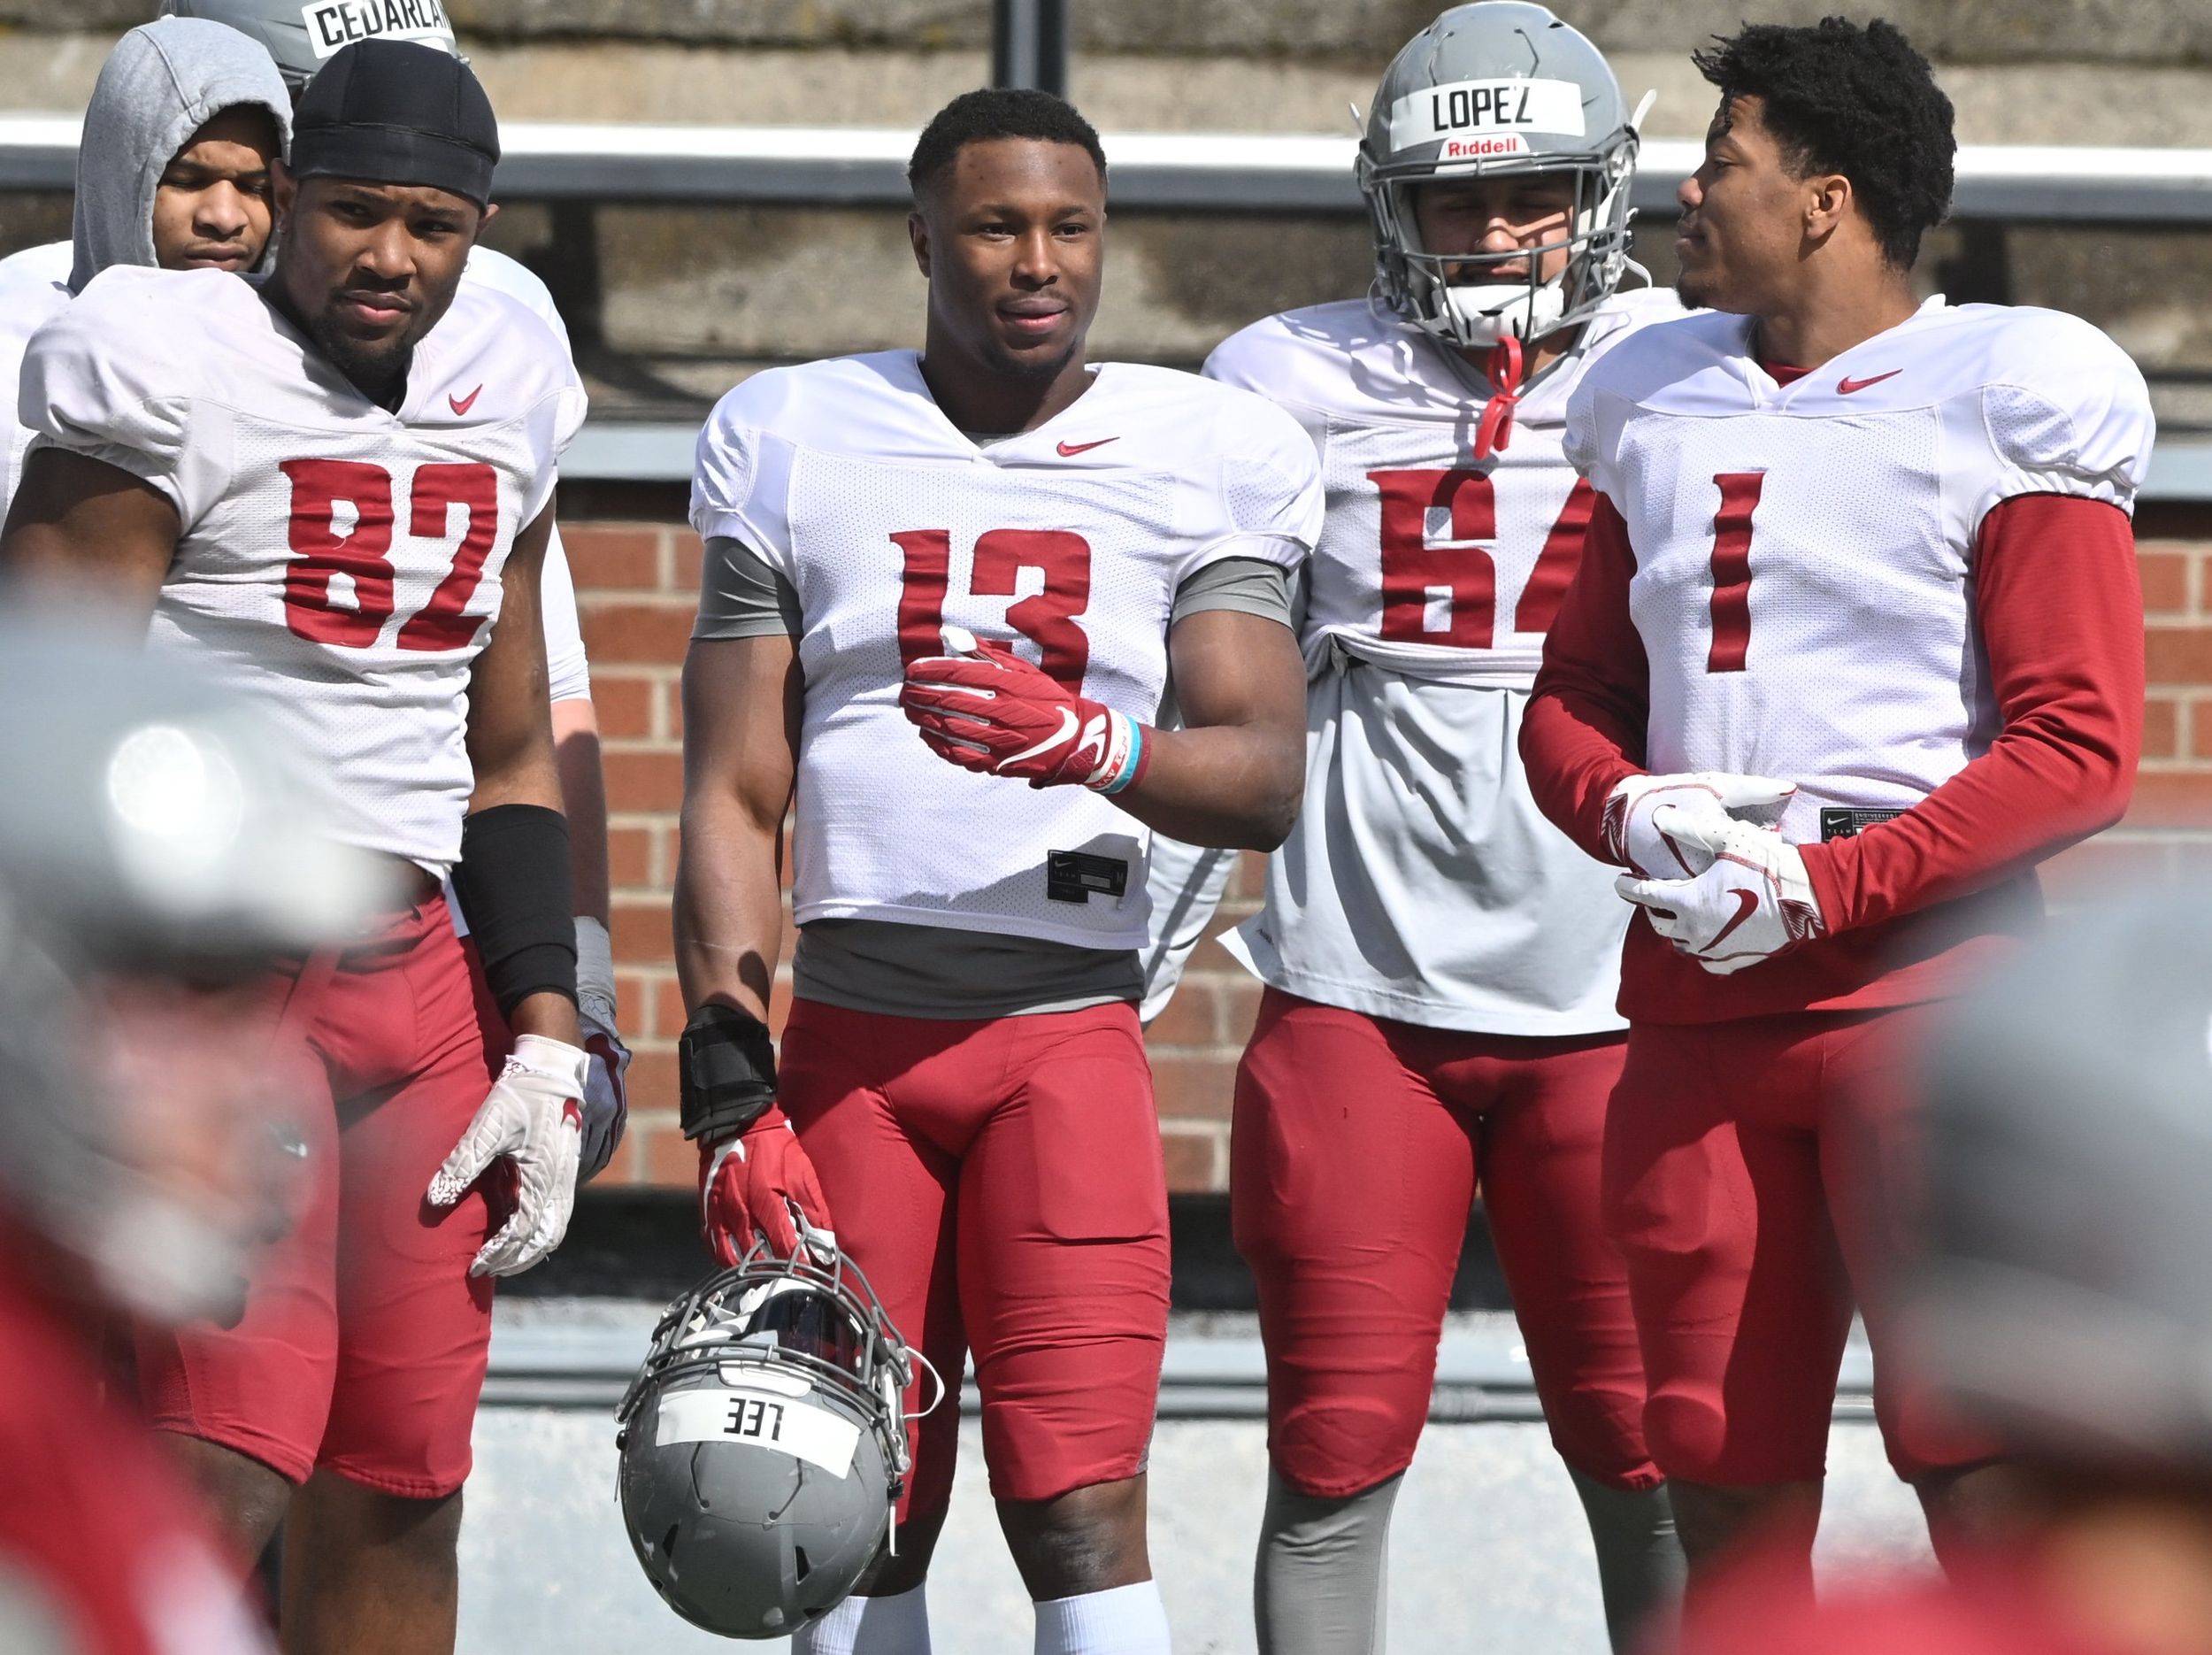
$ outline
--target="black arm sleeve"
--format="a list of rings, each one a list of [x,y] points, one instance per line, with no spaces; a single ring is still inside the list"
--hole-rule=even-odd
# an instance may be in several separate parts
[[[539,805],[504,804],[470,815],[465,820],[461,857],[452,873],[452,883],[481,961],[488,987],[503,1016],[531,994],[550,991],[577,1000],[577,965],[568,830],[562,812]]]

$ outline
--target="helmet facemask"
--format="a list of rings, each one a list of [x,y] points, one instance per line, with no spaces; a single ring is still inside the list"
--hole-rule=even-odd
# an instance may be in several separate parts
[[[890,1494],[895,1500],[910,1465],[903,1398],[918,1366],[927,1368],[926,1361],[905,1344],[863,1274],[835,1245],[834,1235],[810,1226],[795,1212],[803,1243],[791,1259],[780,1259],[761,1236],[735,1267],[710,1277],[672,1305],[655,1330],[652,1351],[617,1413],[626,1424],[650,1385],[690,1371],[711,1368],[735,1383],[738,1368],[801,1374],[845,1397],[872,1424],[894,1476]]]
[[[1363,152],[1358,168],[1374,231],[1379,295],[1405,322],[1457,349],[1486,349],[1509,336],[1529,343],[1586,320],[1613,293],[1630,265],[1630,188],[1638,145],[1633,132],[1623,131],[1603,150],[1582,157],[1529,156],[1480,162],[1371,164]],[[1571,177],[1575,193],[1566,235],[1532,247],[1497,252],[1444,253],[1423,247],[1415,200],[1420,186],[1458,179],[1538,175]],[[1565,267],[1548,281],[1541,273],[1547,258],[1564,250]],[[1485,272],[1525,263],[1526,273],[1486,281]]]
[[[723,1637],[785,1636],[827,1613],[849,1594],[883,1547],[896,1553],[895,1510],[910,1466],[905,1395],[918,1372],[938,1377],[925,1359],[904,1344],[868,1283],[827,1233],[799,1218],[796,1256],[782,1259],[759,1241],[737,1266],[712,1275],[677,1300],[658,1323],[650,1352],[619,1408],[620,1497],[633,1549],[654,1589],[683,1618]],[[927,1408],[945,1400],[941,1379]]]

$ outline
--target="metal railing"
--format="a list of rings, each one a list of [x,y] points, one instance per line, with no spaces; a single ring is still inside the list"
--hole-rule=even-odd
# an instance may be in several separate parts
[[[555,1408],[611,1412],[644,1357],[657,1306],[598,1301],[565,1316],[559,1305],[531,1305],[520,1318],[507,1313],[495,1321],[481,1405],[488,1408]],[[1438,1423],[1537,1422],[1543,1417],[1523,1342],[1509,1313],[1452,1317],[1440,1343],[1429,1417]],[[1267,1415],[1264,1356],[1257,1335],[1206,1333],[1179,1320],[1170,1328],[1157,1408],[1162,1420],[1263,1420]],[[1839,1422],[1864,1423],[1871,1420],[1871,1359],[1855,1329],[1845,1356],[1832,1415]],[[963,1379],[961,1410],[972,1417],[980,1409],[972,1370]]]
[[[906,129],[516,122],[503,126],[499,192],[509,199],[903,207],[910,199],[902,171],[916,135]],[[2178,226],[2212,224],[2212,150],[1964,146],[1959,152],[1954,217],[1969,221]],[[1356,140],[1350,136],[1144,133],[1105,135],[1116,206],[1160,212],[1354,213],[1362,210],[1351,168]],[[695,424],[603,424],[588,427],[563,466],[570,478],[671,482],[688,476]],[[80,120],[73,116],[0,113],[0,189],[64,191],[73,188]],[[2212,501],[2212,440],[2161,442],[2145,497]],[[1640,210],[1663,215],[1701,151],[1695,142],[1655,139],[1644,146],[1633,196]]]
[[[697,422],[601,420],[587,424],[564,458],[561,474],[572,481],[680,483],[689,481],[699,426]],[[2140,497],[2149,501],[2212,502],[2212,436],[2161,436]]]
[[[916,135],[906,129],[513,122],[503,126],[499,192],[509,198],[903,206],[909,198],[902,171]],[[1955,216],[1965,219],[2173,225],[2212,223],[2212,150],[1969,145],[1959,150]],[[1148,133],[1105,135],[1115,204],[1129,209],[1227,212],[1358,212],[1361,203],[1351,176],[1355,139],[1342,136]],[[65,190],[73,187],[79,120],[73,116],[0,114],[0,189]],[[1645,143],[1633,197],[1640,209],[1664,212],[1701,151],[1693,142],[1658,139]]]

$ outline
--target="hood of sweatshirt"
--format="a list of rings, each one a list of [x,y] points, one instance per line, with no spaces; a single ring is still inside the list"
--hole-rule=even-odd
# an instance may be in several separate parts
[[[73,264],[68,286],[78,293],[101,271],[113,265],[156,266],[150,213],[162,174],[196,130],[221,111],[242,104],[264,107],[276,121],[280,150],[288,150],[291,131],[290,99],[274,62],[255,40],[223,24],[199,19],[165,17],[125,34],[104,65],[88,108],[79,154],[73,220]],[[274,237],[257,268],[267,269]]]

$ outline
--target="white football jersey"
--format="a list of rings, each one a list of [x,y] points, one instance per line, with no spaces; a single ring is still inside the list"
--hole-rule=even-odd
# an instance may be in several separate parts
[[[479,288],[465,288],[414,353],[404,404],[395,414],[368,401],[262,300],[257,284],[227,273],[117,267],[104,273],[30,343],[21,378],[19,416],[50,443],[137,474],[175,504],[181,535],[150,628],[150,647],[188,655],[266,705],[315,766],[341,838],[444,873],[456,858],[472,776],[464,742],[470,668],[500,610],[501,573],[517,533],[546,507],[558,457],[583,418],[584,393],[557,343],[523,306]]]
[[[1797,843],[1853,833],[1869,812],[1909,809],[1984,751],[2001,727],[1973,616],[1975,547],[1985,514],[2011,496],[2075,495],[2131,510],[2152,450],[2154,427],[2145,382],[2132,361],[2094,327],[2070,315],[2028,307],[1948,306],[1937,297],[1909,319],[1784,387],[1752,358],[1748,318],[1709,313],[1639,333],[1600,364],[1578,389],[1570,413],[1569,454],[1623,513],[1636,561],[1629,603],[1649,662],[1647,767],[1655,772],[1714,770],[1776,776],[1799,784],[1782,830]]]
[[[1577,566],[1592,498],[1563,454],[1567,398],[1581,373],[1637,327],[1684,313],[1670,291],[1640,289],[1615,296],[1587,325],[1577,358],[1540,379],[1521,399],[1509,443],[1484,464],[1471,458],[1475,431],[1490,393],[1480,375],[1428,335],[1403,326],[1386,308],[1365,300],[1324,304],[1270,317],[1230,337],[1209,358],[1206,374],[1276,401],[1305,425],[1320,456],[1329,512],[1312,564],[1302,643],[1314,666],[1333,639],[1352,654],[1418,677],[1523,689],[1532,684],[1546,631]]]
[[[34,266],[12,272],[8,269],[20,255],[0,263],[0,386],[13,388],[19,383],[22,361],[31,338],[72,301],[65,282],[70,263],[63,259],[61,281],[37,281]],[[5,400],[5,417],[0,420],[5,441],[0,443],[0,518],[2,521],[20,479],[22,461],[34,435],[33,429],[18,417],[12,397]],[[70,242],[58,243],[65,255],[73,255]]]
[[[1322,498],[1311,447],[1294,420],[1258,399],[1185,373],[1141,366],[1102,365],[1077,402],[1040,428],[980,446],[955,428],[929,392],[913,350],[829,360],[755,375],[724,397],[700,437],[691,520],[703,536],[741,542],[792,583],[799,597],[805,704],[798,758],[794,857],[795,919],[856,918],[1012,934],[1096,949],[1135,949],[1146,939],[1148,830],[1105,798],[1074,786],[1043,789],[959,769],[932,753],[897,706],[904,660],[938,653],[945,623],[1003,641],[1084,695],[1149,723],[1161,704],[1173,594],[1193,571],[1226,557],[1257,558],[1294,568],[1318,530]]]
[[[1640,326],[1683,314],[1671,293],[1640,290],[1615,296],[1589,324],[1581,350],[1539,381],[1522,400],[1509,445],[1485,464],[1471,456],[1488,386],[1444,347],[1366,300],[1314,306],[1264,319],[1224,342],[1205,371],[1282,405],[1306,427],[1319,456],[1328,497],[1327,519],[1310,567],[1302,640],[1310,669],[1307,794],[1291,836],[1270,861],[1265,907],[1224,944],[1267,982],[1309,999],[1425,1026],[1531,1036],[1578,1035],[1617,1028],[1617,955],[1628,912],[1601,868],[1537,812],[1519,766],[1517,729],[1550,618],[1578,566],[1592,496],[1563,458],[1563,420],[1571,389],[1590,365]],[[1196,904],[1156,889],[1156,902],[1170,914]]]
[[[0,261],[0,387],[19,385],[22,356],[31,335],[70,301],[66,283],[73,266],[73,243],[65,241],[29,247]],[[589,699],[589,675],[572,579],[557,526],[541,573],[541,606],[546,636],[550,699]],[[473,248],[464,273],[464,286],[480,285],[517,299],[548,325],[566,356],[571,351],[565,325],[543,281],[517,260],[488,247]],[[18,419],[13,397],[0,398],[0,423],[7,435],[0,455],[0,520],[12,498],[33,431]]]
[[[547,548],[541,580],[541,613],[546,641],[549,700],[589,700],[589,673],[572,573],[557,523]],[[572,350],[565,323],[544,281],[518,259],[480,244],[472,250],[463,277],[464,286],[478,285],[515,299],[544,322],[572,365]]]

